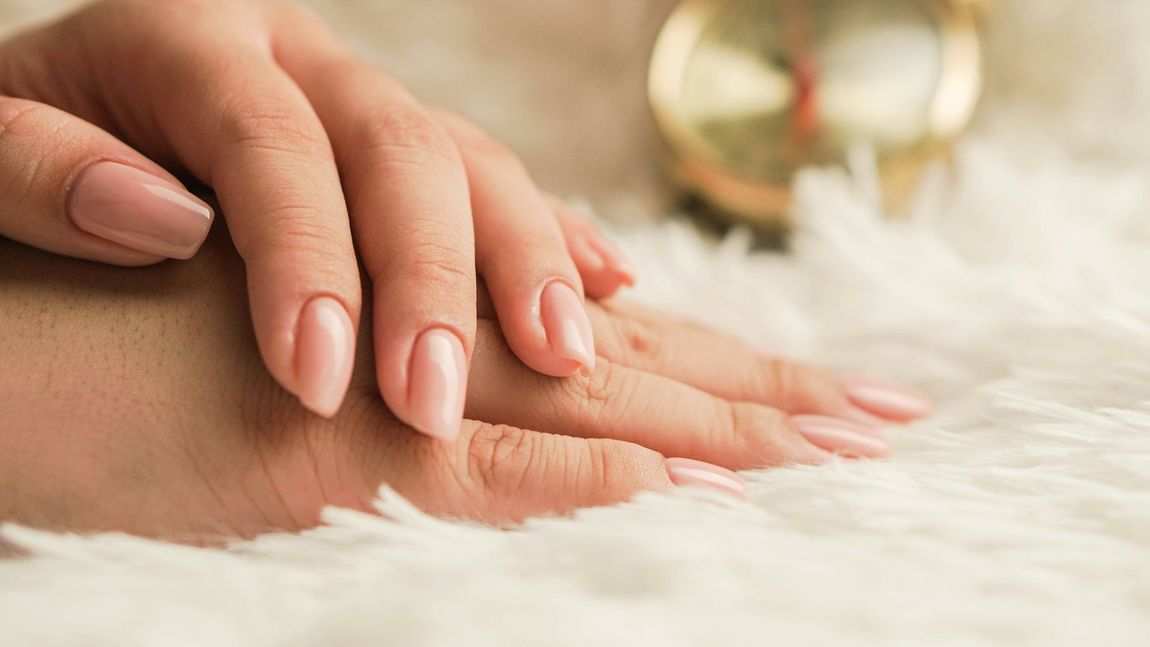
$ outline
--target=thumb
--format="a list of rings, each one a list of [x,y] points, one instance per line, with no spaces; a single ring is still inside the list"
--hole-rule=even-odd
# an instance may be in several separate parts
[[[146,265],[167,258],[192,258],[206,237],[214,216],[212,209],[162,168],[101,129],[60,110],[36,102],[0,96],[0,235],[50,252],[120,265]]]

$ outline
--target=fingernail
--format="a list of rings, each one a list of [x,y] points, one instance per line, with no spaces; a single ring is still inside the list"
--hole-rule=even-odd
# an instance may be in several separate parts
[[[297,395],[304,407],[325,418],[331,418],[336,414],[348,390],[354,362],[354,328],[350,317],[342,304],[332,297],[318,297],[311,300],[303,309],[298,324],[296,365]]]
[[[589,241],[590,236],[584,235],[575,235],[568,241],[569,249],[573,258],[577,258],[586,269],[587,271],[595,273],[601,272],[607,269],[607,261],[604,256],[592,247]]]
[[[816,446],[828,451],[854,456],[873,458],[886,457],[890,452],[890,443],[875,432],[849,421],[824,416],[800,415],[791,417],[792,424],[806,439]]]
[[[602,234],[597,231],[586,236],[588,244],[603,260],[605,265],[609,268],[628,286],[634,286],[636,279],[636,271],[622,250]]]
[[[670,458],[665,461],[666,468],[671,481],[677,486],[699,486],[711,488],[739,498],[744,498],[746,489],[746,484],[744,480],[732,471],[719,466],[691,459],[681,458]]]
[[[841,382],[848,397],[855,405],[883,418],[905,420],[921,418],[931,414],[932,404],[927,397],[910,388],[874,378],[856,376],[842,379]]]
[[[466,391],[467,373],[466,357],[462,343],[456,335],[444,329],[432,329],[423,333],[415,342],[410,368],[408,401],[409,415],[408,423],[421,432],[449,442],[454,441],[460,431]]]
[[[176,184],[149,173],[120,163],[106,161],[94,164],[81,173],[72,190],[68,214],[76,228],[141,252],[177,259],[191,259],[206,238],[213,219],[213,211],[207,204]]]
[[[545,287],[541,296],[541,316],[548,343],[558,356],[576,361],[583,365],[588,372],[594,369],[595,355],[592,331],[583,302],[570,286],[556,280]]]

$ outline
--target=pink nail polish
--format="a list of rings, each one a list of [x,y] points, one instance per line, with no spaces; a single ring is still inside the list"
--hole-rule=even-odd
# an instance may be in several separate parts
[[[605,265],[611,269],[627,286],[633,286],[636,281],[636,271],[622,250],[601,233],[596,232],[587,236],[588,245],[604,260]]]
[[[68,215],[77,228],[105,239],[145,253],[186,260],[194,256],[210,230],[214,213],[209,206],[177,184],[146,172],[120,163],[105,161],[94,164],[82,172],[72,188]]]
[[[699,486],[711,488],[739,498],[744,498],[746,489],[746,482],[734,472],[716,465],[691,459],[681,458],[667,458],[665,463],[668,474],[672,482],[678,486]]]
[[[830,417],[809,415],[791,416],[791,423],[806,439],[814,445],[828,451],[848,455],[869,458],[878,458],[887,456],[890,451],[890,443],[877,432],[848,421]]]
[[[577,235],[568,240],[569,251],[574,259],[577,259],[578,264],[587,271],[595,273],[601,272],[607,269],[606,259],[600,253],[593,249],[589,241],[589,237],[584,235]]]
[[[413,347],[409,378],[408,405],[409,411],[406,421],[419,431],[448,442],[456,440],[460,430],[466,394],[467,374],[466,356],[461,341],[455,334],[443,329],[431,329],[420,335]]]
[[[545,287],[541,296],[541,316],[548,343],[558,356],[576,361],[583,365],[587,371],[593,370],[595,363],[595,353],[591,326],[582,300],[571,287],[559,281],[554,281]]]
[[[842,378],[841,382],[848,397],[855,405],[871,413],[887,419],[902,420],[916,419],[928,416],[932,410],[932,404],[928,398],[910,388],[874,378],[856,377]]]
[[[332,297],[318,297],[311,300],[303,309],[299,320],[296,344],[296,395],[307,409],[326,418],[331,418],[336,414],[348,390],[354,363],[354,326],[344,306]]]

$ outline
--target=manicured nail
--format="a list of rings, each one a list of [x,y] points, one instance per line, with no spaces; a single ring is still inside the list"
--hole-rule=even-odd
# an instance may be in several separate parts
[[[593,370],[595,363],[595,355],[592,331],[583,302],[571,287],[559,281],[555,281],[545,287],[541,296],[541,316],[548,343],[558,356],[579,362],[588,371]]]
[[[601,272],[607,269],[607,261],[604,256],[592,247],[589,241],[590,236],[586,235],[577,235],[568,240],[569,250],[573,258],[577,259],[581,268],[585,268],[589,272],[596,273]]]
[[[665,461],[666,468],[671,481],[678,486],[699,486],[711,488],[739,498],[744,498],[746,489],[746,482],[735,473],[719,466],[691,459],[681,458],[670,458]]]
[[[890,443],[876,431],[845,420],[824,416],[800,415],[791,417],[791,421],[795,428],[812,444],[825,450],[837,453],[868,458],[878,458],[887,456],[890,451]]]
[[[456,439],[460,430],[465,402],[467,378],[467,361],[462,342],[455,334],[443,329],[432,329],[423,333],[415,342],[410,367],[408,401],[409,414],[406,421],[419,431],[434,437],[450,442]]]
[[[177,184],[141,170],[119,163],[107,161],[94,164],[82,172],[72,189],[68,214],[76,228],[141,252],[177,259],[187,259],[194,256],[210,230],[214,213],[208,205]]]
[[[351,319],[343,305],[332,297],[316,297],[303,307],[298,326],[296,357],[296,395],[307,409],[326,418],[331,418],[336,414],[348,390],[354,363],[354,348],[355,334]]]
[[[633,286],[636,281],[636,271],[622,250],[602,234],[598,232],[587,235],[587,243],[603,260],[604,264],[628,286]]]
[[[857,406],[883,418],[898,420],[907,420],[925,417],[931,413],[932,403],[927,397],[910,388],[874,378],[856,377],[842,378],[841,382],[849,399]]]

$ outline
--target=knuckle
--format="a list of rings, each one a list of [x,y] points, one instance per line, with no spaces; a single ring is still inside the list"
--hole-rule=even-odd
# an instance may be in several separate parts
[[[362,143],[365,149],[378,155],[384,164],[425,164],[446,162],[459,163],[459,154],[452,140],[445,130],[417,108],[406,106],[390,106],[373,111],[359,123],[354,140]]]
[[[552,408],[558,415],[568,418],[590,421],[593,427],[598,427],[595,422],[613,411],[627,408],[636,389],[634,375],[613,362],[601,360],[596,363],[594,371],[588,376],[580,375],[550,382],[554,386],[550,398]]]
[[[792,444],[787,436],[791,433],[788,416],[779,410],[754,404],[723,402],[724,413],[715,431],[722,438],[735,450],[732,455],[737,456],[739,461],[738,467],[747,468],[778,465],[784,462],[787,448]]]
[[[613,338],[621,357],[634,362],[662,358],[665,348],[662,334],[647,323],[630,317],[612,317]]]
[[[663,457],[652,450],[626,443],[590,439],[587,443],[588,450],[585,454],[585,474],[591,485],[600,491],[605,503],[611,503],[626,500],[640,490],[655,489],[666,477]]]
[[[404,281],[428,290],[433,290],[445,293],[457,293],[467,289],[473,291],[476,280],[474,272],[475,264],[473,258],[461,248],[442,241],[426,240],[410,246],[404,254],[391,256],[372,271],[370,275],[374,282],[380,283],[400,277]]]
[[[829,387],[836,382],[826,374],[815,368],[782,360],[768,358],[760,360],[758,370],[752,371],[749,381],[748,390],[756,400],[767,403],[793,413],[818,409],[825,399],[837,390]]]
[[[330,144],[320,128],[303,117],[287,101],[279,99],[246,97],[232,101],[224,111],[220,125],[220,138],[228,145],[294,155],[331,157]]]
[[[16,99],[0,99],[0,140],[4,140],[14,137],[23,137],[36,135],[50,122],[49,115],[51,111],[46,105],[31,101]]]
[[[466,473],[464,481],[471,485],[471,489],[480,494],[499,497],[519,491],[528,474],[536,465],[540,457],[538,453],[538,438],[535,434],[504,425],[484,425],[472,435],[467,445]]]
[[[305,266],[310,274],[319,274],[345,268],[353,259],[352,253],[345,250],[340,243],[346,238],[346,234],[332,227],[318,210],[312,206],[299,204],[283,204],[271,207],[264,215],[266,223],[249,236],[233,236],[238,251],[242,257],[249,261],[256,259],[281,258],[290,270]],[[300,259],[307,259],[307,263],[301,263]]]
[[[749,382],[748,391],[759,401],[771,403],[782,403],[789,402],[796,389],[796,376],[794,366],[788,362],[772,358],[765,358],[758,361],[757,370],[752,370],[747,378]]]
[[[51,190],[46,191],[53,181],[65,183],[66,177],[52,177],[61,170],[58,162],[49,155],[36,154],[19,156],[20,162],[13,160],[5,164],[0,182],[5,199],[14,212],[19,211],[22,206],[51,194]],[[0,150],[14,149],[17,139],[23,140],[30,139],[42,141],[60,140],[55,136],[64,126],[51,108],[35,102],[20,100],[0,100]]]

